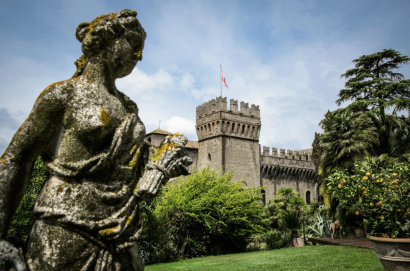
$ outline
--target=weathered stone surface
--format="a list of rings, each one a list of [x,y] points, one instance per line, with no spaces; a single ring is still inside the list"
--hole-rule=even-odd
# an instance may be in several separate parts
[[[227,110],[226,98],[218,97],[216,99],[205,103],[197,107],[196,128],[199,143],[198,156],[198,168],[202,168],[208,166],[222,170],[229,171],[235,168],[235,173],[233,177],[233,181],[238,181],[243,178],[246,178],[246,185],[255,187],[260,185],[260,170],[259,137],[261,125],[259,114],[259,107],[252,105],[252,113],[256,115],[250,115],[247,103],[241,102],[241,111],[238,113],[237,101],[231,100],[231,110]]]
[[[142,199],[155,196],[160,186],[170,178],[189,173],[187,168],[192,162],[184,147],[188,141],[185,136],[177,134],[168,136],[158,148],[144,143],[145,127],[139,118],[137,105],[115,87],[115,79],[129,75],[141,57],[146,33],[136,18],[136,12],[128,9],[98,17],[90,23],[81,23],[76,29],[76,37],[82,44],[83,55],[76,61],[77,71],[71,79],[52,84],[40,94],[29,116],[17,131],[0,160],[0,239],[0,268],[12,264],[16,270],[26,270],[23,257],[15,246],[4,240],[11,220],[27,186],[33,164],[37,156],[41,155],[51,175],[40,192],[33,210],[37,217],[27,241],[27,251],[25,255],[28,270],[144,270],[143,264],[138,257],[136,244],[142,227],[139,204]]]

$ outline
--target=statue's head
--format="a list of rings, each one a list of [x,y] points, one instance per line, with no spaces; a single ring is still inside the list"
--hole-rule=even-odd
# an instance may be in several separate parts
[[[125,9],[121,11],[99,16],[90,23],[86,22],[79,24],[76,30],[76,37],[82,44],[82,50],[84,54],[75,63],[78,68],[74,77],[81,75],[85,67],[89,61],[105,62],[113,75],[117,78],[123,77],[131,73],[137,62],[142,59],[142,52],[146,35],[144,30],[136,18],[137,12],[129,9]]]

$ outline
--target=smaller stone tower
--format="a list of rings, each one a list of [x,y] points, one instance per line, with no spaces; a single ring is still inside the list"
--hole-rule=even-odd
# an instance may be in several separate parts
[[[227,98],[221,96],[201,105],[196,108],[196,129],[199,143],[198,160],[198,168],[209,166],[213,169],[218,168],[227,172],[235,168],[235,174],[232,181],[238,181],[242,178],[246,178],[246,185],[256,187],[260,186],[260,159],[259,138],[261,126],[260,113],[259,106],[252,105],[249,109],[249,104],[244,102],[240,102],[240,108],[238,108],[238,101],[230,99],[230,110],[227,109]]]

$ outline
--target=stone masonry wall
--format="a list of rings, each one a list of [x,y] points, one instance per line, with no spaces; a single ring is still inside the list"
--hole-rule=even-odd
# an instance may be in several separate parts
[[[270,199],[274,198],[277,191],[281,188],[286,186],[291,187],[299,192],[300,197],[306,201],[306,194],[310,191],[310,201],[317,201],[316,185],[314,165],[311,159],[311,151],[305,150],[299,152],[281,149],[272,148],[272,155],[268,147],[264,147],[261,155],[259,144],[259,137],[261,130],[261,123],[259,106],[252,105],[249,107],[248,103],[240,102],[240,109],[237,100],[230,99],[230,107],[228,111],[226,98],[218,97],[208,102],[204,103],[196,108],[196,129],[199,143],[198,156],[198,169],[209,166],[213,169],[229,171],[235,169],[234,181],[238,181],[242,178],[246,178],[246,185],[256,187],[265,186],[265,202],[268,203]]]
[[[276,192],[281,188],[286,186],[291,187],[298,192],[300,197],[306,201],[306,193],[310,191],[310,201],[317,201],[315,170],[314,164],[311,160],[311,153],[302,153],[289,150],[285,153],[285,149],[281,149],[279,154],[276,148],[272,148],[272,154],[269,154],[269,147],[263,147],[263,152],[261,156],[261,185],[266,186],[265,193],[266,204],[271,199],[275,197]]]
[[[198,164],[198,168],[210,165],[212,169],[218,168],[221,170],[229,171],[235,168],[235,173],[233,181],[238,181],[242,178],[247,178],[246,184],[249,186],[260,186],[260,173],[259,150],[260,116],[259,106],[251,105],[250,109],[248,103],[241,102],[241,108],[238,108],[238,102],[234,100],[230,100],[230,110],[227,109],[227,98],[218,97],[197,107],[196,128],[199,143]]]

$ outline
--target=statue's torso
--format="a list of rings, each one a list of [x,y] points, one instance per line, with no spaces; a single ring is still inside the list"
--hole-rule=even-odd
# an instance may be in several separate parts
[[[131,224],[132,219],[137,216],[138,202],[135,192],[136,183],[135,170],[136,166],[130,162],[141,144],[145,135],[145,130],[144,126],[137,116],[138,108],[121,93],[111,94],[106,90],[92,84],[87,86],[82,85],[79,79],[71,100],[67,102],[62,126],[57,135],[58,139],[49,143],[54,146],[48,148],[48,160],[46,164],[51,174],[51,178],[47,180],[38,197],[34,210],[39,217],[73,225],[80,226],[96,235],[103,234],[105,228],[114,228],[118,225],[118,232],[122,231]]]

